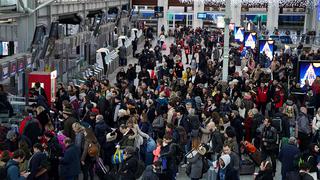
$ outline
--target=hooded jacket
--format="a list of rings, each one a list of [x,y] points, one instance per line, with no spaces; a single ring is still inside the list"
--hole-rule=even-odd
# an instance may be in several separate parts
[[[11,159],[12,160],[9,160],[6,166],[7,168],[7,179],[10,180],[25,180],[26,178],[22,176],[20,176],[20,172],[19,163]]]
[[[224,162],[225,166],[224,167],[220,167],[217,174],[217,180],[235,180],[239,179],[239,178],[236,171],[235,171],[233,167],[230,166],[230,163],[231,159],[230,155],[223,155],[219,158]]]

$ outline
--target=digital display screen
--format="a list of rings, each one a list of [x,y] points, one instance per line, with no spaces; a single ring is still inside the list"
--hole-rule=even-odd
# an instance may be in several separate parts
[[[206,19],[207,18],[207,14],[205,13],[198,13],[197,16],[198,19]]]
[[[155,8],[154,6],[154,11],[157,12],[163,12],[163,6],[156,6]]]
[[[4,56],[8,56],[9,54],[9,46],[8,48],[9,42],[2,42],[2,55]]]
[[[244,40],[244,30],[246,30],[242,27],[235,27],[234,30],[234,34],[236,42],[243,42]]]
[[[299,75],[298,73],[299,78],[299,82],[302,88],[305,84],[305,80],[308,80],[310,85],[313,83],[317,76],[320,76],[320,63],[318,62],[303,61],[299,61]]]
[[[4,67],[3,65],[2,70],[2,78],[3,80],[8,78],[9,76],[9,67],[7,66]]]
[[[274,41],[272,40],[260,40],[259,43],[259,50],[260,54],[261,54],[265,53],[267,57],[271,60],[273,59],[274,51]]]
[[[15,75],[17,71],[17,63],[15,62],[11,62],[10,65],[10,74],[11,76],[15,76]]]
[[[248,48],[254,49],[256,46],[257,37],[257,33],[253,32],[245,32],[244,37],[244,46]]]

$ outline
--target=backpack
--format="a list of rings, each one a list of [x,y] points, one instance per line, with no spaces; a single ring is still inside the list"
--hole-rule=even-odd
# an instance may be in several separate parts
[[[295,117],[294,116],[294,110],[293,106],[286,106],[286,113],[289,118]]]
[[[181,145],[186,145],[188,143],[188,139],[186,131],[184,128],[185,127],[179,126],[176,128],[179,134],[180,142]]]
[[[99,148],[97,144],[95,143],[90,143],[88,147],[88,151],[87,151],[89,156],[92,157],[97,157],[99,153]]]
[[[277,116],[273,118],[272,121],[272,126],[276,129],[278,133],[281,132],[282,132],[282,121],[281,117]]]
[[[209,169],[210,167],[210,166],[206,157],[204,155],[202,158],[203,165],[202,170],[202,174],[206,173]]]
[[[144,162],[143,162],[140,160],[138,160],[137,165],[136,172],[135,170],[134,177],[137,179],[139,179],[142,175],[145,169],[145,165]]]

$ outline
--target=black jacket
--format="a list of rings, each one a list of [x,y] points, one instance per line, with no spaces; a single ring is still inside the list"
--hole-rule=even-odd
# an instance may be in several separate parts
[[[30,174],[27,179],[30,180],[35,180],[33,179],[42,180],[46,180],[48,179],[48,175],[47,172],[36,178],[36,174],[40,172],[42,168],[48,168],[48,166],[47,157],[45,153],[41,152],[37,152],[30,158],[29,162],[29,166]]]
[[[134,176],[136,169],[138,165],[138,160],[135,156],[134,154],[133,156],[129,157],[125,160],[123,164],[121,164],[120,171],[119,170],[121,179],[131,180],[135,180],[136,178]]]
[[[95,133],[95,135],[98,141],[102,148],[103,147],[106,145],[106,134],[112,131],[112,130],[104,121],[100,121],[96,123],[94,131]]]
[[[259,171],[257,176],[256,176],[255,180],[273,180],[272,171],[273,170],[268,170],[264,171]]]
[[[60,176],[65,177],[75,176],[79,175],[81,171],[80,164],[80,148],[73,144],[69,145],[71,146],[68,146],[64,154],[64,156],[60,161],[61,166],[60,167]]]

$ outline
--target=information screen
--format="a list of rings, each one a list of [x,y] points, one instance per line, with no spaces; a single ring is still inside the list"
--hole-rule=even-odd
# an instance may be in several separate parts
[[[272,40],[259,40],[259,50],[260,54],[263,54],[263,52],[265,53],[267,57],[271,60],[273,59],[274,51],[274,41]]]

